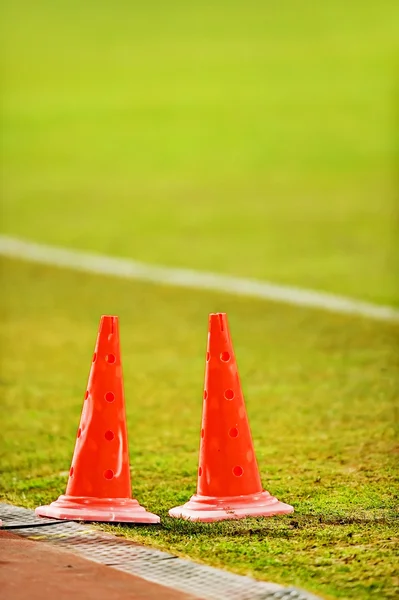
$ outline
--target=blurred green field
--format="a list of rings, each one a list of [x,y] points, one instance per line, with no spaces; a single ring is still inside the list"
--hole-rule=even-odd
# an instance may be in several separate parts
[[[145,2],[61,2],[16,0],[4,8],[3,94],[2,105],[3,229],[29,238],[151,261],[265,278],[323,289],[388,304],[398,303],[396,225],[395,118],[399,10],[395,1],[365,2],[304,3],[291,0],[280,7],[252,0],[248,2]]]
[[[289,0],[283,6],[257,2],[124,2],[61,2],[17,0],[2,7],[1,232],[37,241],[169,265],[264,279],[343,294],[378,303],[399,306],[395,102],[399,8],[395,1],[308,4]],[[142,504],[163,517],[162,528],[117,530],[132,539],[231,570],[282,583],[292,583],[332,598],[394,598],[399,584],[394,564],[397,545],[397,402],[399,395],[399,326],[207,292],[198,292],[82,274],[2,259],[1,266],[0,392],[2,417],[0,496],[16,504],[34,507],[64,492],[99,316],[105,314],[120,314],[134,493]],[[185,501],[194,492],[201,411],[207,313],[213,311],[228,311],[263,483],[272,493],[296,508],[291,517],[209,525],[183,523],[167,518],[167,509]]]

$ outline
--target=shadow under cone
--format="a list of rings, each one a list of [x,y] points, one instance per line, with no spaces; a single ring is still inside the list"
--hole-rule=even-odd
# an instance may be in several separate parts
[[[42,506],[36,509],[36,514],[43,517],[52,517],[58,519],[72,519],[85,521],[151,523],[159,523],[160,517],[148,512],[132,497],[126,424],[122,368],[121,364],[118,317],[103,316],[101,320],[80,422],[66,493],[48,506]]]
[[[169,510],[169,516],[205,522],[243,518],[249,516],[269,516],[293,512],[294,508],[279,501],[262,488],[236,363],[225,313],[210,314],[207,352],[199,463],[197,486],[197,492],[186,504]]]

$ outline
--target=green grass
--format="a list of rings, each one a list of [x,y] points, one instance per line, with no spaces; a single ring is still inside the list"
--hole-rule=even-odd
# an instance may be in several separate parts
[[[307,310],[209,294],[183,291],[61,271],[4,260],[3,272],[6,288],[1,309],[6,318],[2,331],[2,498],[30,507],[52,500],[64,492],[100,313],[113,312],[120,315],[134,494],[142,503],[164,519],[161,528],[117,529],[129,538],[236,571],[279,582],[294,583],[332,597],[352,598],[395,597],[394,556],[397,527],[397,430],[398,354],[399,328]],[[269,491],[295,507],[294,516],[216,525],[192,525],[167,518],[167,509],[185,501],[195,491],[208,311],[220,309],[228,311],[263,483]]]
[[[153,262],[253,277],[344,294],[379,303],[399,305],[398,273],[395,97],[399,11],[395,1],[314,3],[218,2],[64,2],[16,0],[3,6],[1,138],[2,232],[48,243],[91,250]],[[2,425],[0,494],[4,500],[31,507],[55,499],[65,488],[99,315],[120,314],[134,494],[145,506],[164,517],[160,528],[116,529],[132,539],[257,578],[299,585],[331,598],[394,598],[399,582],[394,570],[397,535],[397,400],[399,396],[399,327],[254,300],[121,281],[3,260],[2,268],[0,372]],[[228,311],[263,483],[268,490],[295,508],[294,516],[209,525],[183,523],[167,518],[167,509],[187,500],[195,490],[208,311]]]
[[[387,304],[399,304],[397,277],[399,255],[396,243],[396,178],[394,168],[396,140],[395,99],[397,65],[399,10],[395,0],[318,3],[288,1],[281,8],[259,0],[186,3],[176,0],[168,3],[152,0],[139,7],[130,2],[89,0],[85,3],[18,0],[4,8],[3,96],[2,101],[3,229],[12,233],[66,246],[86,248],[151,261],[258,277],[323,289]]]

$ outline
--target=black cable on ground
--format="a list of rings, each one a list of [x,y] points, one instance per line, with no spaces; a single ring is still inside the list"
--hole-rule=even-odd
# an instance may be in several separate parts
[[[50,526],[61,525],[67,523],[75,522],[77,521],[68,520],[56,521],[53,520],[44,522],[26,523],[18,523],[20,524],[10,523],[8,524],[3,521],[3,523],[0,527],[0,532],[3,530],[33,528],[47,526],[52,525]]]

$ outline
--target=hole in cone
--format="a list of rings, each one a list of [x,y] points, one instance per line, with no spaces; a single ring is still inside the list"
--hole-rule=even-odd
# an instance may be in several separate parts
[[[80,438],[81,434],[81,428],[79,428],[77,434],[77,438]]]
[[[85,401],[87,399],[89,395],[89,391],[87,390],[86,390],[84,398],[85,398]]]
[[[201,476],[202,474],[202,467],[199,467],[198,471],[198,475]]]
[[[229,430],[229,436],[233,438],[236,438],[238,435],[238,429],[235,427],[234,427]]]
[[[227,400],[231,400],[234,399],[234,391],[230,389],[227,389],[224,394],[224,395]]]
[[[206,390],[204,390],[203,396],[204,400],[205,398],[206,400],[208,395]]]
[[[202,430],[201,428],[201,438],[204,438],[205,433],[203,428]]]
[[[220,359],[224,362],[228,362],[230,359],[230,354],[227,352],[222,352],[220,356]]]
[[[115,396],[113,392],[107,392],[105,395],[105,400],[108,402],[113,402],[115,398]]]
[[[208,351],[206,354],[206,361],[209,362],[210,358],[210,354]]]
[[[234,476],[239,477],[243,475],[243,468],[240,466],[236,466],[233,468],[233,472]]]
[[[95,362],[97,358],[97,354],[95,352],[93,355],[92,362],[94,363]]]
[[[113,432],[110,430],[109,430],[105,432],[105,439],[109,441],[112,441],[114,438],[115,437]]]
[[[74,472],[74,468],[72,466],[70,469],[69,476],[72,477]]]
[[[115,363],[116,359],[115,355],[111,354],[108,354],[106,357],[106,361],[110,364],[111,364]]]
[[[109,480],[113,479],[114,475],[114,472],[111,470],[109,469],[104,472],[104,478],[108,480]]]

